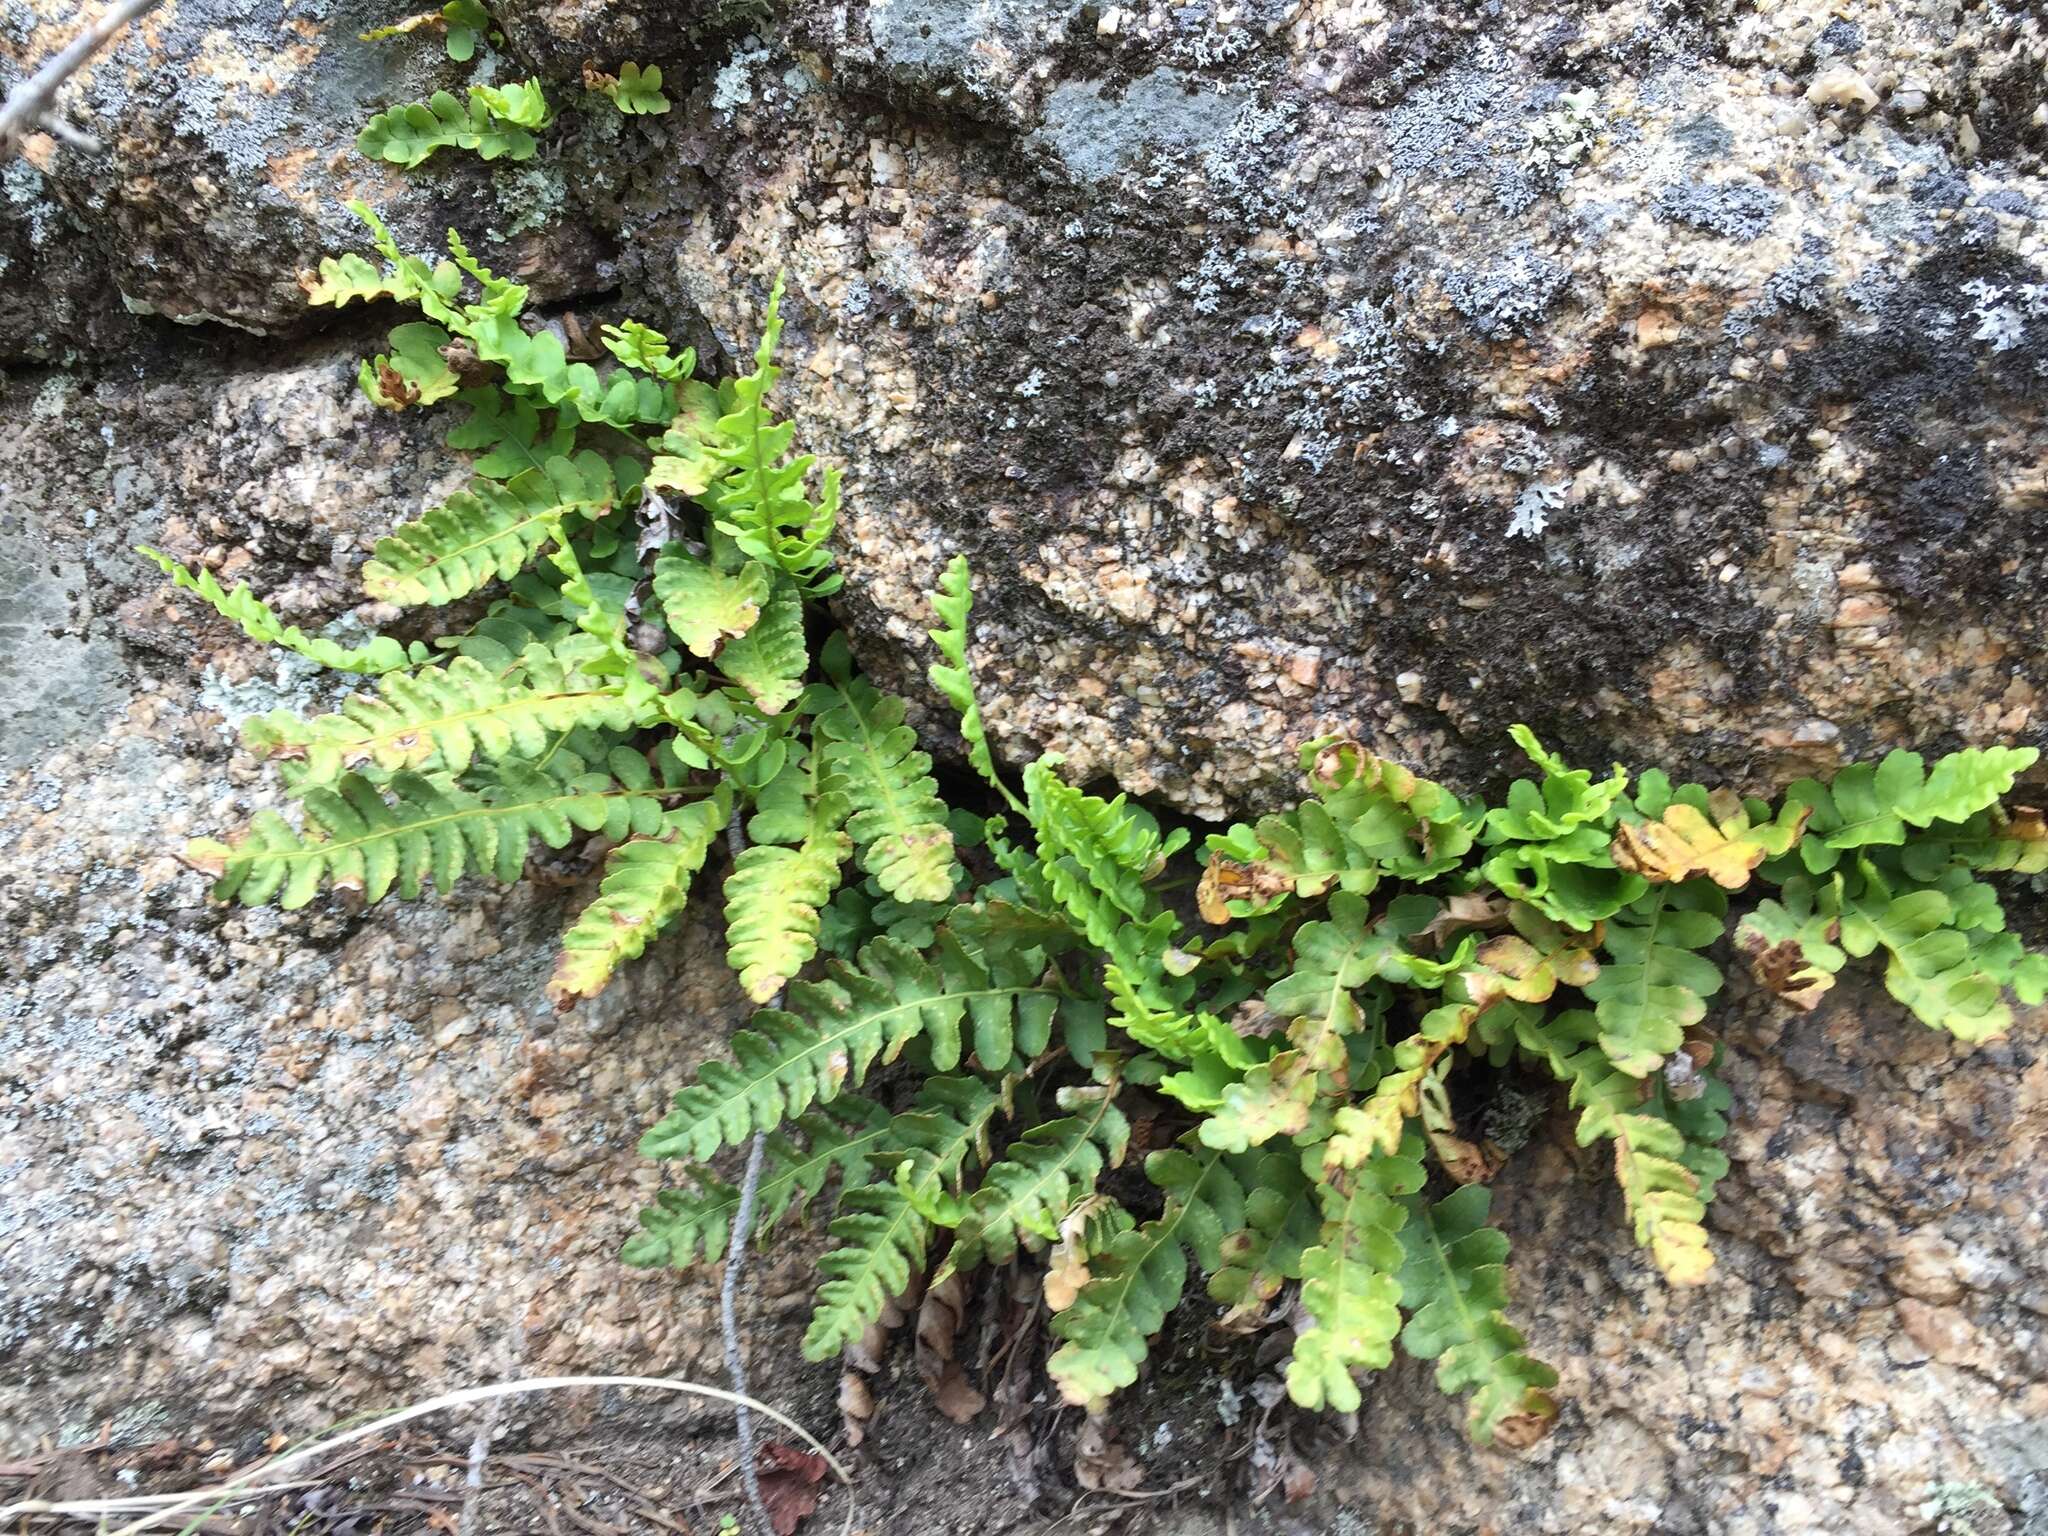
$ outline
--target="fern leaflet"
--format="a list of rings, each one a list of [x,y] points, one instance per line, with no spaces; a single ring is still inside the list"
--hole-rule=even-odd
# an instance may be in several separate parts
[[[410,605],[443,605],[474,592],[491,580],[512,578],[532,560],[565,513],[576,512],[593,519],[611,510],[615,490],[610,468],[598,454],[550,458],[542,468],[523,470],[503,484],[480,478],[417,521],[402,526],[378,542],[362,573],[365,590],[372,598]]]
[[[1244,1194],[1222,1153],[1205,1148],[1194,1154],[1172,1147],[1148,1155],[1146,1176],[1168,1195],[1162,1216],[1116,1238],[1092,1264],[1093,1277],[1069,1307],[1054,1318],[1051,1331],[1064,1341],[1047,1364],[1066,1402],[1096,1409],[1115,1391],[1134,1382],[1151,1343],[1186,1284],[1189,1252],[1207,1272],[1220,1267],[1223,1237],[1243,1227]]]
[[[941,622],[939,627],[928,632],[945,664],[934,663],[927,672],[930,682],[959,714],[970,765],[1020,814],[1026,810],[1002,779],[995,766],[975,692],[968,654],[968,626],[972,605],[971,571],[966,556],[957,554],[941,574],[939,590],[932,595],[932,604]]]
[[[546,774],[520,766],[483,791],[460,789],[444,778],[399,772],[382,788],[355,774],[344,774],[333,786],[312,788],[302,797],[309,831],[297,832],[273,811],[257,815],[246,834],[233,844],[198,839],[187,847],[187,861],[216,878],[213,895],[252,907],[273,902],[288,910],[302,907],[322,889],[360,890],[367,902],[379,901],[394,888],[411,900],[429,883],[444,894],[472,869],[508,884],[523,872],[531,838],[560,849],[578,832],[623,836],[659,825],[664,801],[635,753],[614,754],[617,777],[587,770],[566,753]]]
[[[1130,1138],[1130,1125],[1116,1105],[1116,1082],[1060,1089],[1059,1103],[1066,1116],[1037,1124],[1009,1146],[1002,1159],[988,1167],[956,1231],[955,1242],[940,1276],[983,1263],[1008,1264],[1021,1244],[1034,1248],[1058,1238],[1060,1224],[1077,1201],[1091,1193],[1104,1169],[1120,1166]]]
[[[757,844],[740,853],[725,886],[729,958],[748,996],[757,1004],[768,1003],[817,953],[820,912],[839,883],[841,866],[850,851],[850,840],[836,827],[818,827],[799,848]]]
[[[1002,1095],[976,1078],[933,1078],[924,1085],[918,1110],[895,1118],[887,1144],[874,1155],[886,1177],[848,1192],[829,1230],[841,1245],[822,1257],[818,1267],[827,1278],[818,1289],[816,1308],[802,1346],[807,1360],[829,1359],[862,1333],[924,1267],[935,1225],[926,1214],[947,1190],[959,1187],[966,1167],[984,1157],[991,1121],[1005,1107]]]
[[[384,673],[378,680],[378,695],[354,694],[335,713],[302,720],[281,711],[247,721],[243,729],[245,742],[256,755],[298,762],[297,787],[333,783],[346,770],[371,765],[383,771],[464,772],[478,756],[491,760],[535,759],[546,749],[551,734],[586,726],[621,730],[635,724],[635,710],[618,686],[604,685],[562,665],[536,646],[528,651],[526,677],[509,683],[467,656],[409,673]]]

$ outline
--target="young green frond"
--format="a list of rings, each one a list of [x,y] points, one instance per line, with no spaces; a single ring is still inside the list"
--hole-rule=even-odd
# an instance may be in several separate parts
[[[767,1136],[763,1175],[758,1186],[753,1231],[760,1240],[782,1223],[800,1217],[836,1171],[848,1190],[873,1179],[873,1158],[891,1141],[892,1121],[885,1109],[856,1095],[846,1094],[787,1123],[804,1138],[800,1145],[781,1129]],[[656,1205],[640,1212],[640,1232],[628,1241],[621,1257],[635,1267],[673,1266],[683,1268],[724,1258],[741,1192],[703,1164],[690,1164],[684,1169],[692,1187],[660,1190]]]
[[[1324,1216],[1319,1243],[1301,1255],[1302,1305],[1314,1325],[1298,1334],[1286,1374],[1289,1396],[1301,1407],[1353,1412],[1362,1400],[1353,1372],[1362,1369],[1383,1369],[1391,1360],[1392,1344],[1401,1327],[1399,1272],[1404,1256],[1398,1234],[1407,1214],[1402,1199],[1420,1189],[1424,1180],[1418,1141],[1410,1136],[1397,1156],[1375,1156],[1349,1171],[1317,1162],[1323,1149],[1311,1147],[1303,1163],[1317,1184]]]
[[[970,568],[966,555],[956,555],[941,574],[939,588],[930,598],[941,623],[929,633],[945,664],[934,663],[928,670],[929,681],[958,712],[970,764],[1020,815],[1026,808],[1009,789],[996,768],[975,694],[968,654],[968,624],[972,605]]]
[[[1130,1138],[1129,1122],[1116,1105],[1116,1082],[1060,1089],[1060,1107],[1067,1112],[1063,1117],[1038,1123],[1010,1145],[1000,1160],[989,1166],[957,1229],[945,1272],[987,1263],[1007,1264],[1022,1245],[1034,1250],[1055,1239],[1070,1208],[1092,1192],[1104,1169],[1120,1166]]]
[[[226,592],[209,570],[191,570],[172,558],[144,545],[136,550],[157,565],[178,588],[193,592],[253,640],[281,646],[330,669],[374,675],[422,665],[431,659],[432,652],[416,642],[409,645],[378,635],[360,646],[347,647],[329,639],[307,636],[299,627],[287,625],[244,583]]]
[[[621,965],[635,958],[684,910],[692,882],[725,825],[727,811],[722,797],[698,802],[667,814],[659,834],[619,843],[608,855],[598,893],[566,931],[547,993],[558,1008],[567,1009],[602,992]]]
[[[841,577],[828,573],[833,557],[826,545],[835,525],[839,498],[839,472],[826,469],[819,501],[811,502],[802,489],[816,461],[809,455],[788,458],[794,425],[774,422],[765,402],[782,370],[772,361],[782,333],[783,282],[778,276],[768,303],[754,371],[720,387],[725,413],[717,420],[707,453],[725,468],[703,494],[718,529],[735,540],[744,555],[777,566],[808,594],[822,597],[839,588]]]
[[[671,104],[662,92],[663,72],[659,65],[648,66],[644,71],[637,63],[625,62],[616,76],[599,73],[586,68],[585,81],[609,99],[621,113],[629,115],[660,115],[669,112]]]
[[[562,754],[543,772],[517,767],[483,790],[460,789],[445,779],[401,772],[381,787],[355,774],[343,774],[332,787],[311,788],[302,796],[308,830],[299,833],[274,812],[260,813],[244,836],[230,845],[202,839],[187,847],[187,861],[215,876],[214,897],[253,906],[274,902],[287,910],[303,906],[323,889],[359,890],[367,902],[379,901],[395,887],[406,900],[417,897],[428,882],[445,895],[464,874],[474,871],[508,883],[521,877],[531,839],[559,849],[580,832],[620,837],[653,830],[661,821],[665,797],[635,754],[614,754],[611,774],[588,770],[572,755]]]
[[[840,1244],[818,1262],[825,1277],[803,1344],[804,1357],[813,1361],[831,1358],[859,1336],[924,1268],[935,1227],[927,1213],[949,1190],[958,1190],[967,1170],[984,1157],[991,1123],[1005,1107],[1004,1095],[977,1078],[940,1077],[926,1081],[917,1109],[894,1118],[888,1140],[872,1155],[881,1178],[847,1192],[829,1232]]]
[[[533,115],[532,102],[538,98],[543,119],[546,105],[537,80],[502,92],[474,86],[466,103],[446,91],[435,91],[426,102],[404,104],[372,116],[355,140],[359,153],[406,168],[416,167],[444,147],[474,151],[485,161],[507,158],[516,161],[531,159],[538,146],[530,128],[541,124],[517,120]],[[509,116],[494,111],[493,100],[501,101]]]
[[[785,1010],[764,1010],[732,1040],[734,1062],[708,1061],[695,1084],[680,1091],[670,1114],[642,1139],[646,1155],[708,1158],[719,1150],[862,1081],[875,1060],[893,1061],[911,1040],[924,1037],[934,1071],[950,1072],[961,1058],[961,1025],[973,1009],[1025,1010],[1048,1023],[1059,992],[1005,959],[986,967],[957,945],[941,945],[932,961],[886,937],[869,943],[860,953],[858,968],[834,961],[820,980],[792,982]]]
[[[1046,1364],[1066,1403],[1097,1410],[1111,1394],[1133,1383],[1155,1337],[1185,1288],[1190,1253],[1206,1272],[1220,1267],[1223,1238],[1244,1226],[1244,1192],[1222,1153],[1206,1148],[1194,1154],[1172,1147],[1148,1155],[1146,1176],[1167,1194],[1163,1215],[1115,1238],[1091,1263],[1092,1278],[1050,1325],[1063,1343]]]
[[[2039,760],[2038,748],[1970,748],[1946,756],[1929,772],[1920,754],[1896,749],[1878,763],[1845,766],[1826,787],[1811,779],[1796,781],[1786,792],[1787,802],[1812,807],[1806,834],[1797,851],[1808,872],[1819,874],[1835,869],[1845,853],[1865,847],[1902,845],[1909,840],[1908,829],[1931,829],[1942,823],[1962,823],[1990,808],[2012,789],[2017,776]]]
[[[1548,1389],[1557,1385],[1557,1372],[1527,1355],[1525,1337],[1506,1319],[1508,1237],[1486,1223],[1491,1194],[1483,1185],[1467,1185],[1434,1205],[1419,1196],[1407,1196],[1408,1218],[1398,1231],[1404,1255],[1399,1275],[1402,1308],[1410,1314],[1400,1340],[1409,1355],[1438,1362],[1437,1383],[1447,1393],[1475,1392],[1468,1418],[1471,1435],[1481,1446],[1499,1442],[1515,1450],[1527,1447],[1546,1435],[1559,1410]]]
[[[1716,963],[1701,952],[1721,937],[1726,927],[1727,896],[1713,882],[1694,878],[1680,885],[1656,885],[1610,917],[1603,929],[1604,956],[1597,976],[1584,987],[1600,1024],[1600,1045],[1621,1070],[1638,1079],[1652,1072],[1683,1043],[1685,1032],[1705,1017],[1708,999],[1720,991],[1724,981]]]
[[[802,594],[789,578],[777,575],[755,618],[742,634],[725,639],[717,653],[717,668],[743,690],[757,709],[768,715],[779,714],[800,696],[810,657],[805,642]],[[728,623],[734,616],[730,611],[713,622]],[[765,567],[754,565],[749,568],[765,571]]]
[[[850,839],[836,827],[818,827],[801,847],[758,845],[747,848],[738,857],[725,886],[729,958],[748,996],[759,1005],[771,1001],[817,952],[820,913],[840,881],[841,867],[851,848]]]
[[[944,901],[952,897],[959,875],[953,840],[927,754],[916,749],[916,732],[903,723],[906,707],[902,699],[882,694],[858,677],[839,691],[815,721],[825,791],[843,796],[850,812],[847,827],[859,851],[862,870],[875,877],[888,895],[904,901]]]
[[[536,648],[529,649],[524,678],[509,682],[471,658],[458,656],[444,665],[380,675],[376,694],[355,693],[334,713],[303,720],[280,710],[244,723],[244,743],[258,756],[294,762],[299,786],[334,783],[347,769],[463,773],[475,760],[500,761],[538,758],[552,734],[586,726],[622,730],[636,723],[634,708],[620,686],[587,677]]]
[[[361,573],[366,593],[375,599],[409,605],[444,605],[466,596],[490,582],[512,578],[535,557],[565,513],[595,518],[610,510],[615,493],[611,469],[598,454],[588,452],[548,459],[543,467],[521,470],[503,484],[480,478],[413,523],[403,525],[379,541]]]

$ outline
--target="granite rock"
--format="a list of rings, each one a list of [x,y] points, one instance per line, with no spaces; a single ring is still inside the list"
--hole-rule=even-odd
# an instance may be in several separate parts
[[[455,222],[552,301],[640,314],[725,366],[751,348],[775,272],[790,280],[786,400],[807,445],[848,470],[839,614],[871,670],[922,699],[930,582],[956,550],[977,566],[976,661],[996,745],[1212,818],[1291,798],[1297,743],[1339,729],[1465,788],[1499,779],[1513,719],[1576,753],[1755,786],[1893,746],[2043,740],[2044,360],[2042,24],[2016,7],[1802,0],[1775,7],[1263,0],[1167,6],[1001,0],[801,0],[775,19],[692,6],[506,3],[500,72],[541,71],[564,114],[535,162],[387,171],[349,148],[367,111],[471,78],[418,38],[369,45],[349,4],[297,13],[179,0],[101,60],[65,108],[107,142],[98,159],[43,141],[0,180],[0,479],[0,917],[13,937],[0,977],[0,1432],[288,1430],[506,1369],[716,1370],[709,1277],[633,1277],[611,1261],[656,1173],[632,1155],[633,1136],[738,1016],[709,932],[691,926],[599,1008],[557,1020],[537,988],[568,891],[473,888],[407,913],[330,903],[290,917],[209,910],[171,850],[266,803],[225,722],[323,686],[168,596],[128,547],[144,540],[255,585],[299,624],[384,624],[352,580],[369,541],[461,479],[431,420],[376,414],[352,390],[353,363],[390,317],[348,313],[311,340],[296,274],[359,240],[339,204],[364,195],[419,249]],[[1915,1530],[1937,1489],[1982,1489],[2012,1533],[2046,1527],[2041,1018],[1973,1053],[1919,1030],[1873,992],[1844,990],[1811,1019],[1733,1005],[1734,1170],[1714,1211],[1720,1283],[1668,1293],[1629,1246],[1612,1193],[1553,1123],[1499,1184],[1531,1343],[1565,1365],[1570,1409],[1546,1446],[1518,1461],[1471,1451],[1420,1369],[1377,1387],[1357,1446],[1321,1462],[1323,1527],[1806,1533]],[[579,98],[580,65],[630,58],[668,69],[669,116],[628,122]],[[756,1350],[788,1362],[812,1249],[799,1243],[763,1270]],[[0,7],[0,79],[62,41],[56,6]],[[929,1442],[891,1489],[950,1488],[942,1441],[912,1412],[899,1432]],[[829,1423],[829,1370],[775,1378]],[[1158,1374],[1197,1372],[1190,1312]],[[996,1529],[1023,1510],[995,1498],[956,1519]]]

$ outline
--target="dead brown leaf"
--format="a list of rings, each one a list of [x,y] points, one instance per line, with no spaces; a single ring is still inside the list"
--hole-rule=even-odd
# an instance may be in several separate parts
[[[1748,928],[1737,928],[1735,944],[1748,956],[1753,974],[1760,984],[1785,1002],[1804,1011],[1812,1011],[1835,982],[1834,976],[1808,962],[1797,940],[1785,939],[1772,944]]]
[[[836,1401],[842,1417],[842,1427],[849,1446],[858,1449],[876,1412],[873,1396],[865,1380],[858,1371],[847,1369],[842,1371]]]
[[[493,381],[497,376],[496,366],[482,361],[472,345],[467,340],[458,338],[438,349],[441,357],[464,387],[474,387]]]
[[[1476,1143],[1449,1131],[1425,1130],[1428,1142],[1446,1173],[1458,1184],[1486,1183],[1499,1172],[1506,1159],[1492,1142]]]
[[[1233,920],[1230,902],[1245,901],[1258,905],[1295,889],[1292,879],[1261,864],[1246,864],[1212,853],[1197,888],[1197,907],[1205,922],[1220,925]]]
[[[1143,1481],[1143,1469],[1117,1440],[1107,1418],[1101,1415],[1091,1415],[1085,1422],[1075,1444],[1075,1477],[1083,1489],[1092,1492],[1131,1492]]]
[[[1508,898],[1473,893],[1452,895],[1445,899],[1442,912],[1414,937],[1433,951],[1440,951],[1448,939],[1461,930],[1469,928],[1490,929],[1502,926],[1507,922],[1510,904]]]
[[[378,361],[375,370],[380,394],[396,408],[401,409],[417,403],[420,398],[420,389],[385,361]]]
[[[915,1338],[915,1357],[918,1373],[932,1393],[941,1412],[955,1423],[967,1423],[979,1414],[987,1401],[971,1384],[955,1357],[955,1343],[965,1308],[966,1294],[963,1278],[955,1272],[928,1289],[919,1308]]]
[[[829,1466],[823,1456],[772,1441],[761,1444],[756,1471],[762,1498],[776,1536],[792,1536],[800,1523],[815,1511],[820,1497],[819,1485]]]

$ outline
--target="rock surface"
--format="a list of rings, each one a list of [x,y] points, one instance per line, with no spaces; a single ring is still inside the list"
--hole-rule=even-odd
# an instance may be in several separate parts
[[[932,575],[955,549],[977,563],[977,662],[996,739],[1206,816],[1290,797],[1295,744],[1337,727],[1462,785],[1499,776],[1504,724],[1521,718],[1575,751],[1754,784],[1892,745],[2040,740],[2048,529],[2041,22],[2015,9],[1920,0],[1677,7],[889,0],[798,4],[770,30],[726,7],[506,3],[494,78],[544,71],[563,116],[533,163],[373,167],[349,146],[368,111],[477,77],[419,38],[357,42],[385,13],[174,0],[94,67],[66,109],[107,142],[98,158],[38,140],[0,183],[0,764],[0,987],[0,1436],[292,1428],[512,1368],[717,1372],[709,1280],[632,1277],[609,1260],[651,1178],[631,1140],[733,1017],[715,951],[697,931],[593,1014],[555,1021],[537,988],[560,896],[482,892],[406,914],[321,907],[287,919],[208,912],[166,850],[245,815],[264,791],[218,726],[309,683],[163,596],[128,547],[147,540],[250,580],[307,625],[346,615],[366,542],[461,476],[427,424],[370,412],[350,380],[377,316],[310,340],[297,272],[358,240],[340,204],[364,196],[417,248],[452,221],[550,297],[622,306],[728,359],[750,348],[773,273],[790,276],[788,401],[807,443],[848,469],[842,614],[875,671],[918,689]],[[1598,1172],[1548,1134],[1501,1181],[1531,1341],[1567,1366],[1568,1417],[1542,1450],[1514,1462],[1469,1451],[1421,1370],[1398,1371],[1371,1398],[1357,1446],[1328,1454],[1311,1529],[1345,1529],[1338,1499],[1388,1528],[1801,1533],[1931,1529],[1926,1501],[1980,1489],[1979,1534],[2048,1530],[2047,1114],[2038,1016],[2006,1045],[1964,1054],[1861,993],[1808,1020],[1735,1015],[1736,1167],[1716,1207],[1722,1283],[1687,1297],[1664,1292],[1630,1249]],[[1125,1425],[1158,1483],[1215,1471],[1210,1432],[1168,1449],[1148,1427],[1188,1393],[1206,1426],[1221,1384],[1207,1363],[1135,1395]],[[627,123],[575,86],[583,60],[663,62],[675,111]],[[893,1431],[894,1497],[947,1486],[950,1447],[913,1408]],[[0,6],[0,82],[63,41],[59,5]],[[792,1362],[801,1246],[763,1272],[758,1350]],[[998,1530],[1026,1514],[995,1492],[947,1519]],[[829,1423],[830,1371],[775,1383]]]

